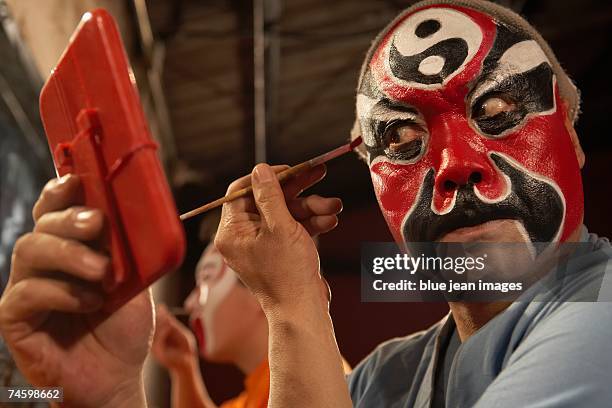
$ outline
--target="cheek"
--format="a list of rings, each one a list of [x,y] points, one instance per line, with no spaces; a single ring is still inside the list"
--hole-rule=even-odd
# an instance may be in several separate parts
[[[217,350],[228,351],[228,347],[232,347],[239,341],[243,341],[244,337],[250,334],[249,328],[255,317],[253,313],[253,308],[245,300],[245,294],[238,289],[240,288],[234,288],[219,304],[214,315],[212,317],[212,322],[214,341]]]
[[[559,108],[555,113],[549,116],[539,116],[532,119],[519,131],[498,142],[489,142],[489,149],[506,153],[521,163],[536,176],[543,177],[554,182],[558,187],[565,202],[565,212],[562,232],[560,238],[563,242],[579,226],[582,220],[583,208],[583,195],[581,175],[579,165],[569,132],[566,128],[564,122],[565,112]]]
[[[397,243],[404,243],[401,232],[402,228],[402,223],[406,216],[411,210],[416,201],[422,185],[426,172],[431,166],[426,156],[422,160],[415,164],[403,165],[381,161],[371,166],[371,176],[374,188],[380,207],[394,238]]]
[[[224,312],[228,298],[230,297],[235,281],[232,276],[226,276],[214,285],[210,285],[207,299],[203,309],[202,317],[206,339],[207,348],[215,349],[219,347],[218,343],[223,333],[224,325],[227,325],[227,321],[232,321],[223,318]]]

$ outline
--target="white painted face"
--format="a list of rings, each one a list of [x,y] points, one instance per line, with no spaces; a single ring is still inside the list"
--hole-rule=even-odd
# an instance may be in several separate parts
[[[185,302],[185,306],[190,313],[190,324],[197,337],[201,353],[205,356],[212,355],[219,346],[219,332],[223,328],[216,327],[218,321],[215,317],[222,304],[238,281],[236,273],[226,265],[221,255],[211,242],[204,251],[197,265],[195,274],[196,280],[196,286]]]

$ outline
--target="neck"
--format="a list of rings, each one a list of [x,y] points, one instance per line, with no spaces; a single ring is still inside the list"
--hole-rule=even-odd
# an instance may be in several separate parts
[[[449,302],[449,307],[456,325],[459,336],[462,342],[465,341],[482,327],[496,316],[507,308],[513,302],[499,302],[479,303],[457,302]],[[580,237],[580,231],[581,225],[572,232],[565,242],[577,242]]]
[[[245,339],[241,345],[239,352],[236,356],[234,363],[245,375],[248,375],[254,371],[268,356],[268,328],[267,321],[263,315],[254,326],[250,339]]]
[[[449,307],[456,325],[458,334],[462,342],[466,340],[497,315],[507,308],[512,302],[469,303],[463,302],[449,302]]]

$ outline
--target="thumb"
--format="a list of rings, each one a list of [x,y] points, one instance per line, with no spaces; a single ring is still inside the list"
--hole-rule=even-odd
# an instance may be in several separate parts
[[[269,230],[282,230],[292,226],[296,222],[291,215],[287,207],[283,191],[275,174],[268,164],[262,163],[255,166],[252,175],[252,187],[256,205],[263,220]]]

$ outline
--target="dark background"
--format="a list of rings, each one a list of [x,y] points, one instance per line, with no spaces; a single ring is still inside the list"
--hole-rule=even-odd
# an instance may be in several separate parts
[[[146,0],[154,41],[165,48],[160,80],[167,109],[167,130],[162,149],[166,169],[180,212],[223,195],[230,181],[249,172],[255,162],[254,40],[253,10],[260,0]],[[412,1],[392,0],[267,0],[263,30],[266,42],[266,162],[295,164],[346,142],[353,121],[355,84],[362,59],[374,35]],[[366,165],[351,154],[329,163],[327,178],[311,192],[342,197],[345,206],[337,229],[320,238],[321,263],[333,292],[332,309],[340,350],[353,366],[379,343],[394,336],[403,336],[427,327],[447,312],[445,304],[387,303],[361,303],[358,272],[361,242],[392,240],[375,201]],[[587,158],[584,170],[585,223],[591,232],[606,236],[612,235],[612,220],[609,215],[612,143],[609,130],[612,59],[612,2],[591,0],[501,0],[523,14],[551,44],[563,66],[582,92],[582,114],[576,127]],[[33,81],[9,51],[11,43],[2,35],[0,39],[0,72],[15,93],[39,138],[28,136],[28,127],[18,120],[5,97],[0,100],[0,120],[3,126],[0,156],[0,223],[3,232],[15,224],[12,203],[19,200],[28,217],[33,198],[31,190],[38,191],[45,179],[53,175],[36,112],[36,96],[42,81]],[[170,277],[174,301],[178,305],[193,287],[193,269],[205,243],[198,238],[202,217],[185,222],[189,245],[185,265]],[[212,397],[220,402],[241,391],[241,376],[235,368],[203,363],[203,372]],[[31,166],[29,171],[16,176],[7,165],[11,151]],[[139,65],[146,56],[145,47],[136,43],[129,51],[134,65]],[[132,21],[136,21],[136,8],[126,1]],[[26,232],[31,222],[25,218],[19,228]],[[9,269],[6,261],[0,270],[4,280]],[[9,246],[0,247],[8,255]]]

